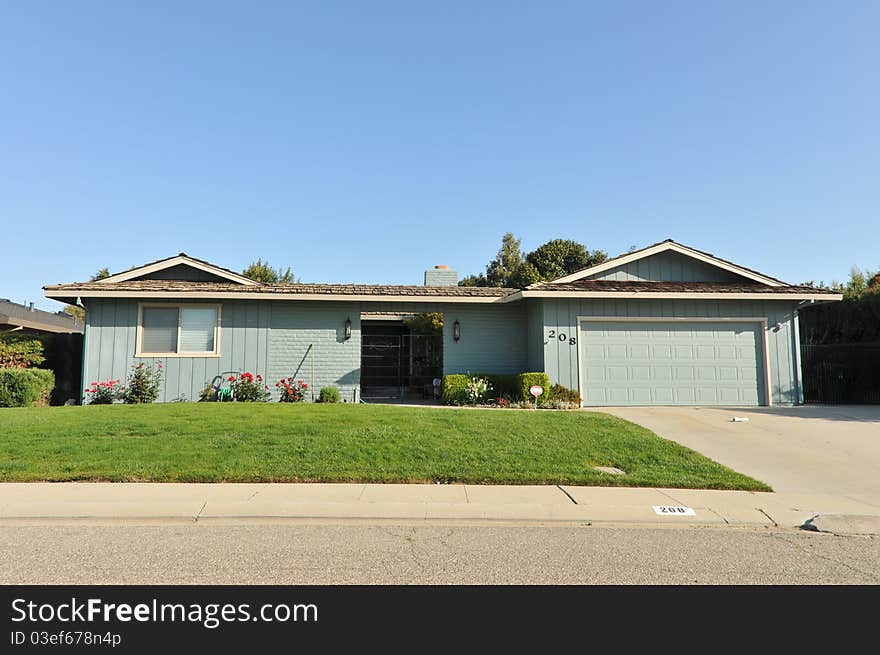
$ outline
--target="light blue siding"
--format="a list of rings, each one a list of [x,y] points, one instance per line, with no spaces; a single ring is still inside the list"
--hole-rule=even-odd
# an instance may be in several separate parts
[[[527,323],[527,367],[529,372],[538,372],[544,370],[543,330],[543,301],[539,299],[530,299],[526,301]]]
[[[444,311],[443,349],[444,353],[444,373],[519,373],[525,371],[528,363],[527,350],[527,330],[526,309],[522,303],[482,304],[449,304]],[[461,328],[461,339],[455,343],[452,334],[452,327],[455,320],[459,321]]]
[[[363,311],[393,312],[441,312],[444,316],[443,341],[443,360],[444,374],[459,373],[520,373],[528,369],[528,356],[527,351],[528,337],[526,308],[523,303],[416,303],[372,302],[360,304]],[[457,343],[453,338],[453,324],[457,319],[460,325],[461,337]]]
[[[353,401],[360,384],[361,311],[439,311],[445,315],[443,339],[444,373],[518,373],[527,369],[527,338],[526,309],[523,303],[506,304],[410,303],[373,303],[318,301],[238,301],[221,303],[220,357],[135,357],[138,310],[138,302],[133,300],[90,300],[87,307],[84,368],[85,382],[126,378],[133,364],[140,362],[152,364],[162,361],[166,373],[158,401],[167,402],[177,399],[197,400],[201,391],[219,375],[247,371],[263,376],[275,395],[274,382],[283,377],[292,376],[312,384],[316,394],[323,385],[339,386],[342,399]],[[452,325],[456,319],[461,324],[461,338],[457,343],[452,336]],[[345,319],[352,320],[352,338],[344,340]]]
[[[719,301],[592,299],[544,299],[544,364],[552,382],[574,389],[578,389],[578,344],[571,344],[570,335],[578,336],[577,316],[610,317],[662,317],[729,318],[744,317],[753,318],[766,317],[768,326],[767,334],[771,397],[774,404],[797,404],[800,391],[800,374],[796,359],[798,349],[794,327],[795,303],[787,301],[761,301],[723,300]],[[561,333],[567,336],[563,342],[558,339]]]
[[[274,394],[274,382],[281,377],[302,374],[310,382],[311,369],[297,369],[304,348],[313,342],[316,357],[324,359],[315,379],[317,389],[326,384],[338,384],[343,398],[350,400],[359,381],[360,344],[359,311],[356,303],[262,302],[222,302],[219,357],[135,357],[138,303],[132,300],[90,300],[87,305],[84,368],[84,383],[114,379],[124,380],[134,364],[141,362],[154,365],[161,361],[165,370],[159,401],[168,402],[176,399],[197,400],[202,389],[222,373],[247,371],[263,375]],[[344,322],[350,315],[353,325],[352,339],[347,342],[341,339]]]
[[[734,273],[673,251],[665,251],[660,253],[639,259],[589,276],[584,279],[623,281],[671,281],[692,282],[696,281],[709,282],[743,282],[748,280]]]

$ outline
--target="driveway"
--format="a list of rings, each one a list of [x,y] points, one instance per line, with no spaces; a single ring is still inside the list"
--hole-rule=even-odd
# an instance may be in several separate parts
[[[682,407],[604,408],[600,410],[645,426],[661,436],[691,448],[733,469],[766,482],[778,492],[802,494],[836,494],[880,507],[880,406],[799,406],[744,409]],[[732,422],[733,416],[747,418],[748,422]]]

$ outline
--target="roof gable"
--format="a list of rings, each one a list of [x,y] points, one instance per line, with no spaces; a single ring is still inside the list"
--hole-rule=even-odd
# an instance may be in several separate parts
[[[550,281],[536,283],[528,288],[539,288],[546,284],[563,284],[585,279],[627,281],[686,282],[725,282],[749,280],[772,287],[787,286],[782,281],[670,240],[666,241],[607,260],[602,263]]]
[[[223,268],[202,260],[191,257],[183,253],[175,256],[153,262],[97,281],[102,284],[114,283],[137,280],[168,280],[198,282],[230,282],[248,286],[262,286],[259,282],[247,278],[228,269]]]

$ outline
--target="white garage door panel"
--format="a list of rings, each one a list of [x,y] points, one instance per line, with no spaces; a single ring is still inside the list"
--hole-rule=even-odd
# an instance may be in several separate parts
[[[726,321],[670,322],[583,321],[581,325],[581,394],[585,405],[760,405],[765,399],[762,330],[760,323]]]

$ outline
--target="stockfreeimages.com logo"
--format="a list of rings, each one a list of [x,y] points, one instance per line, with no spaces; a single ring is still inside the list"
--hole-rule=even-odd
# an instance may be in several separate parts
[[[149,622],[160,623],[166,622],[197,623],[208,629],[214,629],[224,623],[258,621],[267,622],[318,622],[318,610],[316,604],[262,604],[254,612],[250,604],[190,603],[163,603],[155,599],[147,603],[105,603],[101,598],[92,598],[82,601],[75,598],[59,603],[38,603],[19,598],[12,601],[12,621],[38,623],[58,622],[109,623]]]

